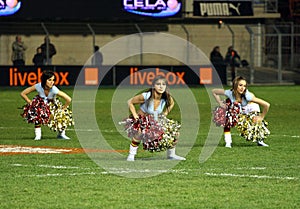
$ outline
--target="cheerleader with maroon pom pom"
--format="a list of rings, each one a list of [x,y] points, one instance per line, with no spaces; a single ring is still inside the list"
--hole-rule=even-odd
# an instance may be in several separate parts
[[[128,158],[127,156],[127,161],[134,161],[137,150],[140,143],[143,142],[144,149],[154,152],[167,150],[167,158],[173,160],[185,160],[185,158],[175,154],[175,147],[179,134],[180,124],[167,118],[166,117],[172,109],[174,105],[174,101],[168,90],[167,81],[164,76],[159,76],[154,78],[152,83],[152,87],[144,92],[128,100],[128,106],[132,116],[122,122],[125,126],[128,136],[132,138]],[[134,105],[141,105],[137,111]]]
[[[253,122],[261,123],[269,110],[270,104],[264,100],[258,98],[252,93],[248,91],[247,87],[247,83],[246,79],[238,75],[233,81],[231,90],[217,89],[212,90],[213,95],[220,107],[217,108],[214,112],[214,122],[218,125],[224,127],[224,138],[226,143],[225,147],[231,148],[232,140],[230,129],[235,126],[238,122],[238,116],[247,105],[252,102],[256,103],[264,108],[261,113],[253,117]],[[262,140],[256,142],[260,146],[269,146]],[[228,98],[225,103],[221,99],[220,95],[224,95]],[[236,108],[237,104],[239,106],[238,111]]]
[[[54,72],[50,71],[44,71],[41,77],[41,82],[27,88],[20,93],[21,97],[25,100],[27,104],[23,108],[24,111],[22,115],[28,123],[35,123],[35,140],[40,140],[42,136],[41,129],[41,125],[48,125],[51,120],[52,116],[57,114],[55,112],[56,110],[51,113],[50,102],[54,102],[56,98],[56,95],[64,99],[66,104],[61,105],[61,111],[65,112],[69,112],[68,107],[71,102],[71,97],[64,92],[60,90],[54,85],[55,81],[55,76]],[[61,139],[71,139],[65,135],[65,129],[58,129],[59,133],[57,137]],[[34,91],[38,91],[38,95],[31,100],[29,98],[27,95]]]

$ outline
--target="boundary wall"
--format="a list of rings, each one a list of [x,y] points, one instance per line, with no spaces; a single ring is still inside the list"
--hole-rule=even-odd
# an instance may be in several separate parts
[[[220,28],[216,20],[216,24],[187,24],[183,25],[179,24],[169,24],[167,31],[162,32],[175,35],[194,45],[201,50],[209,57],[209,55],[214,46],[220,46],[222,55],[225,56],[228,47],[233,45],[243,59],[250,60],[250,35],[244,25],[230,25],[230,31],[225,22]],[[95,44],[101,47],[123,36],[115,34],[101,35],[54,35],[50,32],[49,36],[51,41],[56,47],[57,53],[53,58],[53,65],[84,65],[93,53],[93,45]],[[143,54],[143,59],[139,56],[131,57],[125,60],[121,60],[119,64],[124,65],[178,65],[183,64],[175,60],[165,57],[162,59],[161,55],[157,55]],[[26,65],[32,65],[32,59],[36,51],[36,48],[42,44],[44,39],[45,35],[26,35],[19,34],[28,48],[26,51]],[[11,65],[11,55],[12,51],[11,46],[17,34],[13,35],[0,35],[0,65]],[[103,65],[110,65],[111,63],[110,57],[104,57]],[[186,54],[187,58],[193,62],[195,61],[192,54]],[[128,51],[132,45],[142,44],[140,43],[128,42]],[[171,49],[177,51],[182,55],[182,49]],[[164,43],[171,47],[172,47],[172,43]],[[112,49],[117,53],[118,49]],[[88,30],[86,34],[90,34]],[[137,31],[137,36],[140,36]]]

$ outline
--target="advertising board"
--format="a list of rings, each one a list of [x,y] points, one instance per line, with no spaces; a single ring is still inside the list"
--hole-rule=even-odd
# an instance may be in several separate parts
[[[222,72],[218,72],[214,71],[212,66],[183,66],[116,66],[112,67],[108,66],[103,66],[99,67],[95,66],[43,66],[39,67],[31,66],[23,66],[19,67],[11,66],[0,66],[0,86],[8,86],[12,87],[23,86],[31,86],[40,81],[43,71],[50,70],[55,72],[55,85],[64,86],[72,86],[76,85],[93,86],[97,85],[104,86],[115,86],[120,84],[129,86],[142,85],[151,85],[152,81],[155,77],[160,75],[166,77],[170,86],[215,84],[220,76],[221,81],[226,80],[226,71]],[[84,76],[82,78],[78,76],[82,71]]]

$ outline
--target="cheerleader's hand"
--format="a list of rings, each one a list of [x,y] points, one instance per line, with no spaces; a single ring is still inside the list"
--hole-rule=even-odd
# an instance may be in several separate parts
[[[139,119],[139,116],[136,114],[134,114],[133,117],[136,121],[137,120]]]
[[[227,107],[228,106],[224,103],[222,102],[219,104],[221,108],[226,109]]]
[[[68,105],[64,105],[62,108],[62,110],[66,110],[70,107]]]
[[[259,116],[255,116],[254,118],[253,116],[253,122],[258,123],[262,122],[263,118],[264,117]]]

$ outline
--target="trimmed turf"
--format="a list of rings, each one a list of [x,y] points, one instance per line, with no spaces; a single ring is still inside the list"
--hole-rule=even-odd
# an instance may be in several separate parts
[[[0,208],[149,208],[298,208],[300,204],[300,124],[299,113],[300,95],[300,86],[257,86],[249,88],[257,96],[266,100],[272,104],[266,119],[269,123],[271,134],[267,142],[271,147],[259,147],[252,143],[244,141],[233,129],[233,149],[225,148],[222,139],[210,158],[204,163],[199,163],[199,155],[206,139],[210,121],[210,103],[205,88],[192,88],[200,113],[200,128],[196,140],[187,156],[187,160],[178,164],[168,172],[148,178],[128,178],[108,173],[85,154],[28,154],[2,155],[0,176],[2,181],[0,188]],[[1,114],[0,127],[1,132],[0,139],[2,145],[40,146],[75,148],[82,147],[73,127],[66,133],[73,139],[65,141],[56,139],[56,134],[43,126],[43,141],[34,141],[33,126],[25,123],[19,115],[22,111],[16,108],[21,107],[24,103],[19,94],[21,89],[12,89],[2,88],[0,92],[1,105],[0,110]],[[111,118],[111,102],[115,89],[100,89],[95,101],[97,123],[108,143],[117,150],[127,150],[130,142],[127,138],[117,132]],[[176,106],[170,117],[180,120],[180,107]],[[140,160],[154,155],[140,150],[136,159]],[[72,95],[73,89],[64,89],[68,93]],[[124,157],[124,163],[126,158],[126,153],[121,153]],[[180,89],[172,89],[172,91],[180,91]]]

